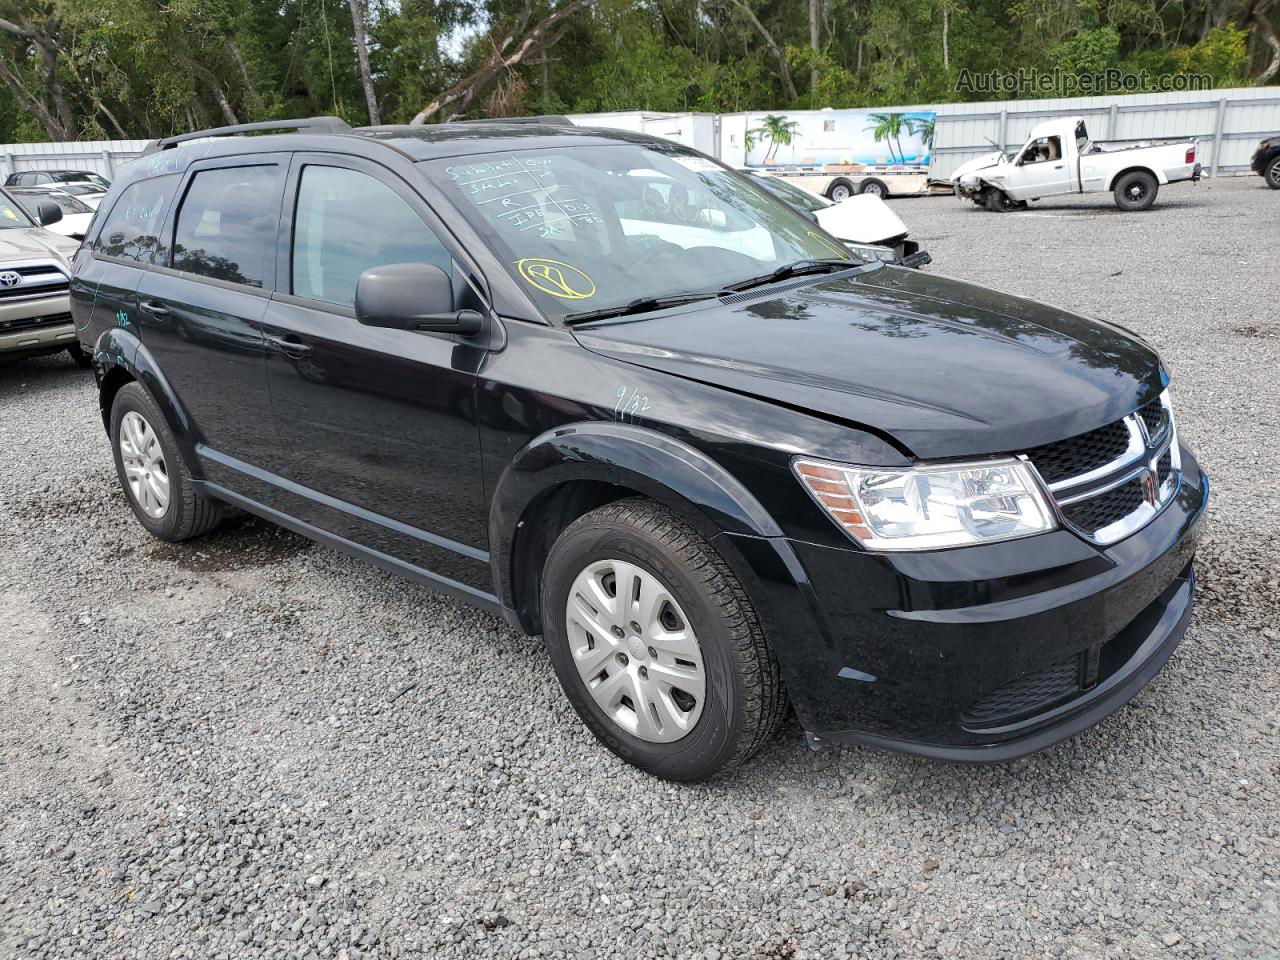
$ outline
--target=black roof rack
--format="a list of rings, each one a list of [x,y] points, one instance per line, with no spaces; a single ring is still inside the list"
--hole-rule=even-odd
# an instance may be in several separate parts
[[[194,140],[215,137],[230,136],[251,132],[275,130],[303,130],[320,133],[338,133],[351,131],[351,127],[338,116],[320,116],[311,118],[287,120],[275,120],[233,125],[192,132],[155,140],[144,149],[142,155],[146,156],[162,150],[170,149],[182,143]]]
[[[469,124],[541,124],[567,126],[574,125],[568,117],[561,115],[540,115],[536,116],[500,117],[454,121],[450,122]]]

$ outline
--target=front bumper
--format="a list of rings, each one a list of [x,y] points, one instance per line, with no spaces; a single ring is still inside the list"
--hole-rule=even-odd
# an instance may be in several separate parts
[[[69,312],[6,322],[0,322],[0,357],[17,357],[57,351],[76,343],[76,331]]]
[[[1121,707],[1151,680],[1183,637],[1193,604],[1196,528],[1208,499],[1208,483],[1191,454],[1183,449],[1183,485],[1172,501],[1144,528],[1104,550],[1064,531],[1000,544],[922,553],[884,554],[798,542],[733,538],[759,578],[762,612],[801,724],[818,738],[874,745],[944,760],[999,762],[1047,747],[1087,728]]]

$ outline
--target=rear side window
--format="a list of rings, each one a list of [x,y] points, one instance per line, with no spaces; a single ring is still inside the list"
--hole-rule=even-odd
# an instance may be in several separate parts
[[[277,222],[277,206],[271,201],[278,195],[279,167],[262,165],[211,169],[195,173],[178,214],[174,242],[172,265],[177,270],[211,278],[258,287],[263,286],[267,268],[267,257],[275,242]]]
[[[432,230],[397,192],[371,175],[344,168],[309,165],[303,169],[297,196],[292,258],[292,291],[294,295],[344,306],[353,306],[358,278],[365,269],[395,263],[428,262],[450,273],[452,258]]]
[[[175,174],[144,180],[131,184],[122,191],[96,235],[93,244],[93,253],[97,255],[148,263],[156,262],[156,254],[161,246],[159,231],[174,191],[178,185],[179,175]]]

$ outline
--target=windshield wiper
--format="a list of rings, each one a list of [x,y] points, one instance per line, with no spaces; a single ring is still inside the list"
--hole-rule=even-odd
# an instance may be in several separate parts
[[[780,267],[768,274],[727,285],[726,289],[732,291],[740,291],[801,275],[828,272],[839,269],[846,269],[864,265],[862,261],[853,259],[823,259],[813,258],[796,261]]]
[[[657,297],[642,297],[621,305],[565,315],[563,319],[568,326],[601,319],[649,312],[717,297],[729,291],[723,290],[688,293]]]

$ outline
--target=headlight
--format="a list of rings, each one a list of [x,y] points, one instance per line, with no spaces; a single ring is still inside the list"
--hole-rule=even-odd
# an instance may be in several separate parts
[[[1012,458],[969,463],[925,464],[910,468],[857,467],[800,458],[792,466],[806,489],[839,526],[864,547],[877,550],[924,550],[986,543],[1023,537],[1054,530],[1058,524],[1027,463]]]
[[[877,260],[888,263],[894,262],[897,258],[894,249],[880,245],[849,242],[844,245],[856,256],[864,260],[873,261]]]

